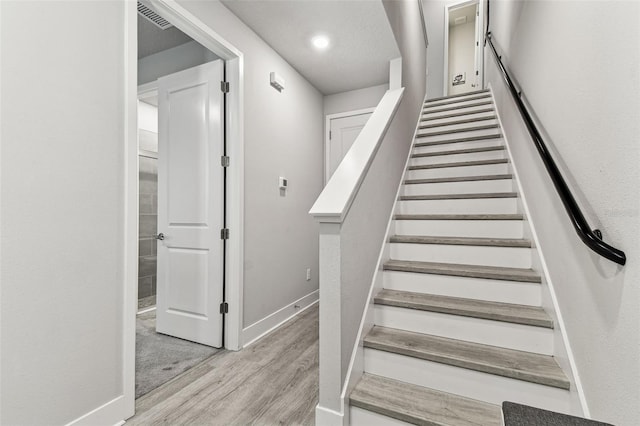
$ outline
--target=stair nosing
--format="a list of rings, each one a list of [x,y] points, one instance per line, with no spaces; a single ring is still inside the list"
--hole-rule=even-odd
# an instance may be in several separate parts
[[[422,195],[403,195],[398,198],[401,201],[419,201],[440,200],[463,199],[468,199],[507,198],[517,198],[517,192],[499,192],[497,193],[479,193],[457,194],[444,194]]]
[[[465,102],[477,101],[480,100],[491,99],[491,94],[477,94],[475,95],[470,95],[463,99],[452,99],[446,100],[425,102],[423,105],[423,109],[427,108],[431,108],[443,106],[448,105],[453,105]]]
[[[438,178],[416,179],[408,179],[403,181],[403,185],[429,184],[446,183],[468,182],[483,181],[506,180],[513,180],[513,174],[496,174],[494,175],[466,176],[448,177]]]
[[[439,116],[435,117],[423,118],[421,114],[420,122],[431,121],[440,119],[451,118],[468,115],[485,113],[488,112],[495,112],[495,110],[492,106],[492,108],[486,108],[479,110],[463,112],[454,113],[446,114]]]
[[[531,269],[499,267],[484,267],[480,265],[474,265],[447,263],[411,261],[401,261],[392,259],[383,264],[383,270],[401,272],[451,276],[519,282],[534,283],[540,284],[542,281],[541,276]]]
[[[553,357],[546,355],[542,355],[510,349],[502,348],[443,337],[387,328],[378,326],[374,326],[373,330],[364,338],[364,347],[399,354],[429,361],[499,376],[566,390],[570,390],[570,383],[566,376]],[[553,359],[557,368],[562,374],[562,378],[530,370],[518,369],[493,362],[492,363],[449,353],[439,353],[434,349],[429,352],[426,348],[408,347],[403,347],[393,342],[384,342],[382,338],[371,337],[373,331],[381,333],[397,333],[418,338],[433,342],[443,341],[490,352],[508,354],[515,356],[522,354],[527,354],[527,356],[546,360]]]
[[[447,126],[464,124],[485,121],[494,120],[498,119],[496,115],[490,115],[492,116],[480,117],[466,119],[455,121],[440,123],[428,125],[419,126],[419,129],[425,129],[441,127]]]
[[[486,130],[498,128],[501,126],[497,123],[495,124],[465,128],[461,128],[425,133],[418,133],[416,137],[428,137],[467,132],[476,131]]]
[[[453,412],[455,419],[462,419],[464,424],[468,424],[471,415],[477,416],[481,412],[483,426],[488,421],[489,426],[501,426],[501,411],[498,405],[476,400],[459,395],[401,381],[394,379],[365,372],[350,394],[349,399],[350,405],[392,418],[410,423],[424,425],[447,426],[441,421],[446,421],[447,414]],[[397,402],[396,399],[411,400],[411,405],[415,404],[418,408],[407,409]],[[444,411],[434,412],[433,401],[437,401],[437,407]],[[395,388],[393,392],[376,392],[380,389],[387,391],[391,388]],[[417,405],[417,401],[424,401],[424,404]],[[422,408],[428,406],[432,409]],[[436,420],[438,416],[442,420]]]
[[[507,148],[503,145],[495,145],[493,146],[472,148],[468,148],[455,150],[439,151],[423,153],[412,154],[410,158],[420,158],[442,156],[450,155],[469,154],[485,152],[498,151],[503,151]]]
[[[415,170],[433,169],[446,168],[458,167],[477,166],[488,165],[505,164],[509,163],[509,160],[505,158],[501,159],[480,160],[446,163],[441,163],[421,165],[417,165],[409,166],[408,171]]]
[[[452,315],[487,320],[550,329],[554,329],[554,322],[541,307],[538,311],[532,306],[498,302],[494,302],[456,297],[384,289],[374,297],[374,304]],[[495,312],[501,308],[508,308],[515,310],[520,309],[526,312],[530,312],[534,310],[538,313],[542,312],[547,316],[544,318],[537,318],[527,317],[522,311],[519,315],[515,313]],[[476,304],[475,308],[467,305]]]
[[[520,214],[396,214],[394,216],[394,220],[476,220],[474,221],[483,220],[487,220],[491,221],[496,220],[521,221],[525,219],[524,215]]]
[[[434,106],[436,109],[430,110],[425,110],[425,107],[423,107],[422,112],[423,115],[451,111],[464,109],[471,108],[480,107],[493,104],[492,100],[488,101],[484,101],[476,103],[464,105],[460,105],[456,106],[437,109],[438,107]]]
[[[394,235],[389,238],[389,243],[404,244],[421,244],[444,245],[476,246],[481,247],[494,247],[517,248],[532,248],[532,244],[530,240],[519,238],[495,238],[473,237],[424,236],[404,235]]]
[[[473,136],[461,138],[449,139],[444,139],[436,141],[424,142],[416,142],[413,147],[414,148],[431,146],[448,144],[452,143],[469,142],[496,139],[502,139],[502,134],[500,133],[495,134]],[[419,139],[422,137],[417,134],[415,139]]]
[[[488,93],[491,91],[488,89],[482,89],[484,90],[479,90],[465,93],[452,95],[444,96],[436,98],[428,99],[423,103],[426,103],[433,102],[446,99],[450,99],[459,97],[470,96],[477,94],[484,93]]]

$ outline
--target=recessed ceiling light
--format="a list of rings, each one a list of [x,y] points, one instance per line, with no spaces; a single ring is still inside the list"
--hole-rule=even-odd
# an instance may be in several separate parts
[[[324,49],[328,47],[329,45],[329,38],[323,35],[319,35],[314,37],[313,37],[311,41],[314,47],[318,49]]]

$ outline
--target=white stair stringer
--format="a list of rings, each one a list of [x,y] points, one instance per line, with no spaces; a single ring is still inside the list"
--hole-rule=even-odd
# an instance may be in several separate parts
[[[350,421],[352,425],[461,424],[501,424],[498,406],[507,400],[572,415],[571,383],[554,358],[554,322],[542,307],[542,277],[532,269],[535,246],[527,239],[531,234],[517,198],[518,185],[512,173],[508,155],[489,90],[426,101],[420,117],[419,127],[394,212],[395,216],[388,235],[389,260],[383,264],[382,289],[373,299],[373,328],[364,338],[364,377],[351,391]],[[384,396],[388,385],[394,396]]]

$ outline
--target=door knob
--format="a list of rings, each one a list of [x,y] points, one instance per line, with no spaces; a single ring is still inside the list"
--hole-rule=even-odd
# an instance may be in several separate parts
[[[165,235],[163,233],[159,233],[156,237],[157,240],[163,240],[165,239]]]

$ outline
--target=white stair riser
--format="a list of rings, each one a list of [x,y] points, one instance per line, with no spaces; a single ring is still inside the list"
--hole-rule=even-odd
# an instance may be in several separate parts
[[[450,124],[445,126],[440,126],[420,129],[417,131],[421,133],[434,132],[440,132],[456,130],[461,130],[468,129],[481,126],[496,125],[498,124],[497,119],[493,118],[491,119],[478,121],[474,121],[455,124]],[[464,117],[451,121],[455,123],[455,121],[463,121],[467,119]],[[430,125],[432,124],[426,123],[423,125]]]
[[[429,169],[408,170],[405,175],[405,179],[422,179],[446,177],[479,176],[510,173],[510,165],[507,163],[501,163],[499,164],[495,164],[472,166],[446,167],[441,168]]]
[[[495,138],[491,139],[463,142],[457,142],[438,145],[415,147],[412,152],[412,154],[417,154],[446,151],[459,149],[463,149],[487,147],[500,146],[504,145],[503,138]]]
[[[435,244],[423,244],[393,243],[389,247],[391,259],[415,261],[423,261],[443,263],[450,263],[504,267],[525,268],[531,268],[532,257],[531,248],[509,247],[478,246]]]
[[[396,220],[395,225],[395,233],[401,235],[424,235],[435,236],[500,238],[522,238],[524,222],[520,220]]]
[[[350,406],[349,408],[350,412],[349,413],[350,417],[349,422],[350,426],[407,426],[412,424],[379,414],[358,407]]]
[[[391,328],[426,334],[505,348],[548,355],[553,355],[553,330],[546,328],[454,315],[376,304],[374,313],[376,325]]]
[[[474,99],[473,100],[474,96],[470,96],[471,99],[453,99],[445,101],[438,102],[428,103],[424,105],[423,110],[425,113],[431,111],[435,109],[452,108],[457,107],[465,107],[479,103],[491,102],[491,97],[485,97],[478,99]],[[458,101],[454,103],[446,103],[452,100]]]
[[[460,109],[443,111],[439,112],[433,112],[431,111],[422,113],[421,119],[433,119],[449,115],[456,114],[456,116],[466,116],[466,114],[473,114],[479,111],[483,112],[485,110],[491,108],[495,108],[491,105],[483,105],[477,106],[464,108]],[[444,107],[440,108],[433,108],[434,110],[439,109],[443,109]],[[495,110],[493,113],[495,114]]]
[[[437,200],[417,200],[397,201],[396,214],[498,214],[513,214],[517,213],[517,198],[485,198],[483,199],[459,199]]]
[[[514,182],[510,179],[499,179],[497,180],[471,181],[455,182],[447,182],[416,184],[404,184],[402,190],[402,195],[425,195],[448,194],[483,193],[510,192],[514,191]]]
[[[537,283],[517,282],[511,281],[429,274],[394,271],[383,271],[383,288],[394,290],[474,299],[534,306],[541,306],[541,285]]]
[[[479,136],[494,135],[501,134],[500,129],[496,128],[489,129],[468,131],[457,133],[449,133],[441,135],[427,135],[433,131],[427,129],[417,132],[416,139],[420,142],[430,142],[450,140],[454,140],[462,138],[472,137]]]
[[[458,154],[453,154],[441,155],[426,157],[411,158],[409,162],[409,166],[414,166],[436,164],[452,163],[472,161],[478,161],[500,159],[507,158],[506,150],[502,149],[500,150],[495,150],[482,152],[478,152]]]
[[[438,124],[447,123],[453,121],[458,121],[464,119],[470,118],[487,117],[495,116],[496,115],[495,111],[489,111],[487,112],[482,112],[471,114],[465,114],[467,115],[449,117],[433,119],[429,119],[425,121],[421,121],[421,125],[422,124]],[[421,117],[421,120],[424,120],[424,118],[430,118],[428,117]],[[451,111],[452,115],[457,111]]]
[[[369,373],[388,377],[394,379],[451,393],[494,404],[501,405],[503,401],[510,401],[544,408],[550,410],[565,413],[570,413],[570,392],[565,390],[509,378],[475,371],[401,355],[365,348],[364,355],[364,370]]]

